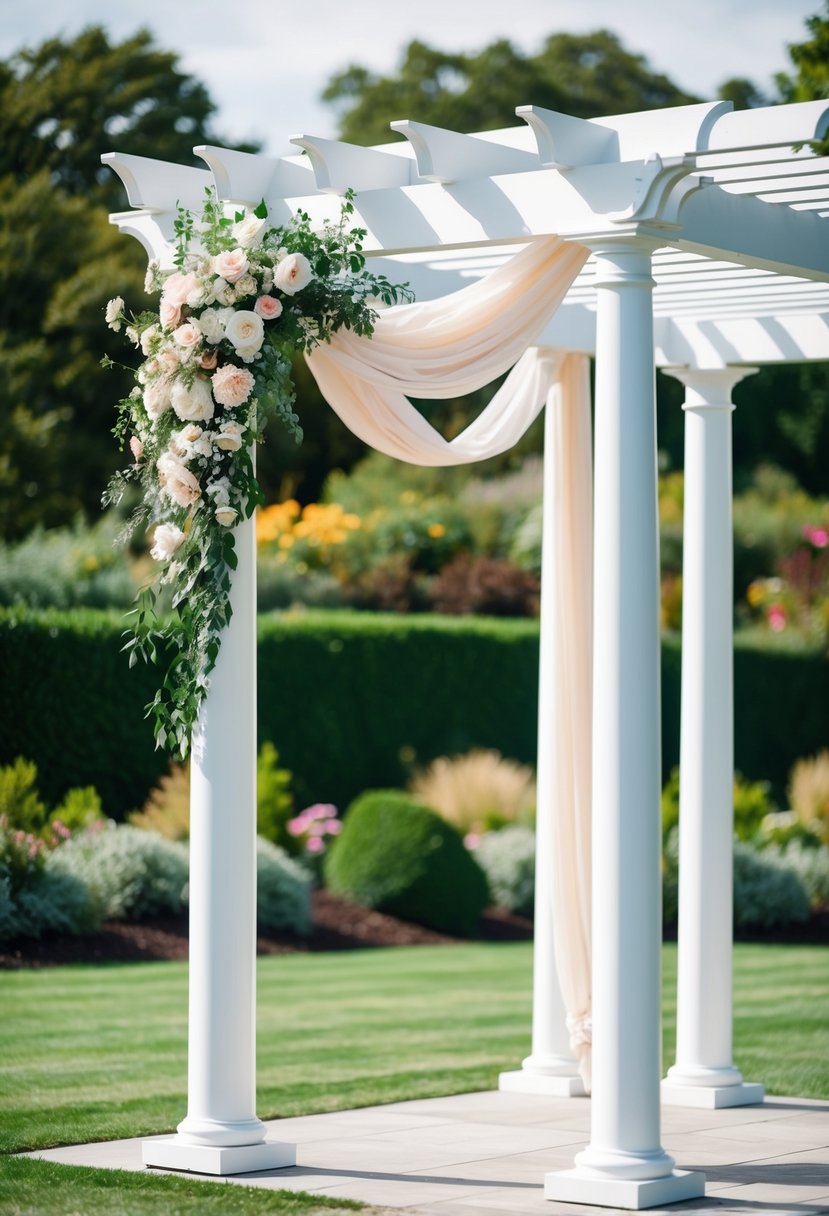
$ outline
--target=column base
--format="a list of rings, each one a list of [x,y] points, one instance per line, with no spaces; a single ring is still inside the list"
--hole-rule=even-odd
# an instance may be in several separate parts
[[[499,1074],[498,1087],[499,1091],[536,1094],[559,1097],[586,1097],[586,1090],[581,1076],[577,1074],[559,1075],[534,1072],[528,1069],[520,1069]]]
[[[224,1146],[189,1144],[176,1135],[147,1139],[142,1142],[142,1160],[146,1167],[222,1176],[293,1167],[296,1162],[296,1146],[289,1143],[266,1141],[250,1145]]]
[[[661,1102],[666,1105],[713,1109],[750,1105],[763,1104],[765,1091],[763,1085],[758,1083],[742,1083],[731,1085],[689,1085],[666,1079],[661,1082]]]
[[[551,1172],[545,1175],[544,1199],[580,1204],[637,1210],[674,1203],[704,1196],[705,1180],[703,1173],[676,1170],[661,1178],[642,1180],[599,1177],[594,1173],[577,1167],[571,1170]]]

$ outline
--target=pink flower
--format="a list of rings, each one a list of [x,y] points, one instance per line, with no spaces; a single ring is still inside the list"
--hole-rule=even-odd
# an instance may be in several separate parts
[[[230,283],[235,283],[246,273],[249,267],[249,261],[243,249],[237,247],[236,249],[222,252],[213,258],[212,268],[214,273]]]
[[[162,300],[172,305],[180,307],[186,303],[190,294],[198,287],[198,280],[196,275],[192,273],[184,274],[180,272],[174,272],[166,279],[162,291]]]
[[[306,843],[306,848],[309,853],[316,854],[323,852],[325,847],[324,841],[318,836],[311,836]]]
[[[312,280],[313,273],[308,259],[301,253],[294,253],[287,256],[278,263],[274,270],[274,284],[279,290],[288,295],[292,295],[304,288]]]
[[[129,441],[130,450],[136,463],[142,459],[144,451],[144,445],[136,436],[132,436]]]
[[[254,305],[254,312],[266,321],[275,319],[279,317],[283,310],[283,306],[280,300],[275,297],[268,295],[259,296]]]
[[[465,834],[463,843],[468,850],[474,850],[480,842],[480,834],[473,832]]]
[[[201,354],[199,362],[201,368],[208,370],[216,369],[217,363],[217,353],[215,351],[206,351]]]
[[[806,524],[803,528],[803,535],[815,548],[826,548],[829,544],[829,529]]]
[[[226,364],[215,372],[211,379],[213,396],[218,404],[231,408],[235,408],[241,405],[248,399],[255,385],[255,379],[252,373],[246,369],[230,364]]]
[[[774,603],[769,608],[767,618],[769,626],[773,632],[782,632],[786,627],[787,619],[785,611],[780,604]]]
[[[288,821],[286,825],[288,833],[296,838],[304,833],[306,825],[304,820],[299,816]]]
[[[181,317],[181,306],[170,301],[162,298],[159,307],[159,316],[161,324],[164,329],[173,329],[179,324]]]

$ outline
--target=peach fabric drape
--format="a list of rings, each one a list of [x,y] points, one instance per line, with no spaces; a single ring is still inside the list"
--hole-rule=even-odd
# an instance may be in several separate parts
[[[544,838],[550,841],[550,888],[557,970],[573,1049],[589,1088],[590,1026],[590,795],[592,619],[592,475],[589,369],[587,357],[530,346],[565,295],[589,254],[585,248],[550,237],[536,240],[491,275],[461,291],[435,301],[393,307],[380,314],[371,340],[341,331],[307,358],[324,397],[348,427],[374,449],[416,465],[446,466],[481,460],[512,448],[546,404],[539,743],[539,817],[545,816]],[[512,371],[480,416],[452,441],[447,441],[420,414],[406,397],[446,398],[478,389],[512,367]]]

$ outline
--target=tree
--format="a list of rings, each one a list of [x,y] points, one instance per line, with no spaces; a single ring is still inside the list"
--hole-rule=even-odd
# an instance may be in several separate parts
[[[105,301],[118,293],[141,307],[146,256],[136,242],[126,239],[108,224],[107,211],[125,208],[123,188],[111,171],[100,166],[100,154],[116,145],[120,151],[193,164],[192,146],[201,142],[221,142],[208,125],[215,108],[202,84],[178,70],[176,55],[156,49],[145,30],[119,44],[111,44],[102,28],[89,28],[68,44],[52,38],[37,48],[22,50],[0,67],[0,270],[5,288],[0,298],[0,348],[4,369],[0,397],[4,426],[0,435],[0,527],[6,539],[22,535],[36,523],[61,524],[78,512],[95,513],[109,476],[122,461],[111,435],[115,402],[129,390],[132,380],[122,371],[104,372],[97,363],[105,345],[113,358],[131,359],[131,349],[104,328]]]
[[[604,29],[588,35],[552,34],[536,55],[524,55],[505,40],[499,40],[475,54],[446,53],[415,40],[405,49],[399,69],[392,76],[380,76],[356,64],[333,76],[321,96],[340,110],[340,136],[347,141],[363,144],[387,142],[393,137],[388,128],[389,121],[406,117],[460,131],[486,130],[516,125],[515,108],[517,104],[533,104],[586,118],[684,104],[698,100],[679,89],[664,75],[652,72],[644,56],[626,51],[615,34]]]
[[[785,103],[818,100],[829,98],[829,0],[825,0],[825,15],[816,14],[805,22],[811,37],[804,42],[789,45],[788,52],[796,74],[779,73],[775,78],[781,101]],[[821,155],[829,155],[829,132],[822,140],[813,145],[815,152]]]

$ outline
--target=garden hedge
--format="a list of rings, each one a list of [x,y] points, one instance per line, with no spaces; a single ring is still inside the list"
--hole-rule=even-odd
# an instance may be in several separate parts
[[[329,800],[342,808],[364,789],[403,784],[413,765],[474,747],[492,747],[517,760],[534,764],[536,745],[538,622],[487,618],[385,615],[338,612],[266,614],[259,619],[259,740],[275,742],[283,765],[294,773],[297,804]],[[108,813],[118,817],[138,805],[167,766],[167,758],[155,749],[143,708],[154,693],[156,672],[139,666],[130,671],[121,650],[121,615],[87,610],[66,612],[0,609],[0,765],[22,755],[36,761],[43,798],[55,803],[70,786],[96,785]],[[829,744],[828,663],[817,655],[738,645],[735,652],[736,764],[746,777],[769,779],[782,790],[792,761]],[[680,650],[677,639],[663,641],[663,760],[666,771],[678,761]]]

